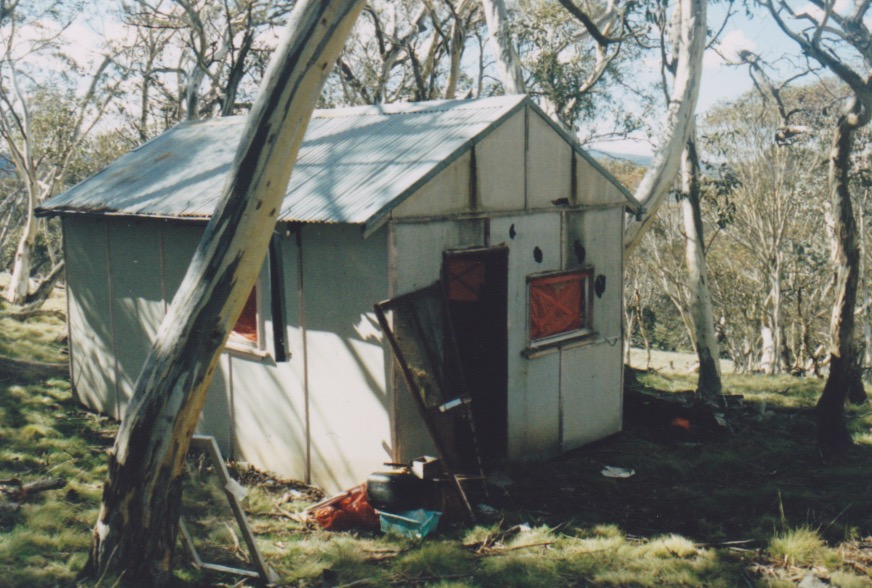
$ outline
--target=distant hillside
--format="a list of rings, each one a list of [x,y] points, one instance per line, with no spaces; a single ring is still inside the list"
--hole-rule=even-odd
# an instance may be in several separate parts
[[[646,167],[650,166],[653,156],[630,153],[605,151],[594,149],[587,151],[596,159],[600,161],[613,161],[624,162]]]

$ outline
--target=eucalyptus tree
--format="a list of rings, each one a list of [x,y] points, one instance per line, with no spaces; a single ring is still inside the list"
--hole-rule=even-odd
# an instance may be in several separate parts
[[[87,137],[98,124],[115,95],[117,80],[113,78],[112,55],[100,55],[88,64],[66,51],[66,30],[78,14],[78,10],[62,0],[40,0],[26,3],[3,3],[0,13],[0,140],[14,168],[23,196],[23,217],[13,265],[11,281],[6,291],[6,300],[19,304],[27,298],[38,228],[34,211],[38,204],[62,187],[69,166]],[[56,117],[55,124],[39,126],[39,121]],[[10,197],[17,198],[19,193],[14,192]]]
[[[753,346],[763,328],[771,333],[773,352],[767,354],[767,365],[758,366],[763,372],[776,373],[786,370],[803,371],[813,353],[801,341],[808,341],[819,309],[815,304],[826,281],[822,276],[819,252],[826,240],[826,225],[820,222],[820,204],[817,194],[825,188],[822,164],[825,154],[814,128],[820,129],[821,106],[817,104],[827,91],[824,84],[778,89],[778,105],[769,94],[748,93],[732,103],[719,106],[708,114],[703,125],[704,148],[710,161],[718,163],[719,182],[730,185],[716,205],[720,207],[722,224],[718,245],[729,248],[725,254],[718,256],[713,272],[735,275],[725,264],[739,262],[747,275],[755,277],[754,307],[758,310],[753,319],[759,328],[756,334],[741,327],[747,346]],[[733,305],[728,313],[736,323],[742,319],[740,309]],[[790,111],[793,122],[788,125],[780,113]],[[805,336],[787,336],[788,325]]]
[[[372,104],[406,101],[416,101],[481,95],[483,66],[478,67],[478,82],[469,72],[471,60],[463,60],[468,49],[476,40],[483,16],[478,0],[444,0],[440,2],[409,0],[376,0],[369,2],[338,62],[336,71],[329,81],[325,99],[327,105]]]
[[[232,0],[217,3],[204,0],[124,0],[117,11],[126,31],[111,40],[119,55],[117,62],[127,71],[129,99],[124,109],[135,141],[140,142],[182,120],[214,116],[224,116],[247,111],[268,59],[277,41],[277,33],[294,1]]]
[[[846,398],[863,395],[854,335],[860,260],[857,225],[853,208],[850,178],[852,153],[855,135],[872,119],[872,35],[865,21],[870,5],[859,1],[842,5],[815,0],[809,3],[786,0],[761,0],[779,27],[805,54],[838,77],[850,90],[850,96],[834,127],[828,161],[828,178],[833,226],[834,300],[830,323],[829,376],[816,407],[819,445],[825,453],[841,452],[853,443],[845,422],[844,405]]]
[[[190,266],[160,328],[135,385],[134,394],[110,454],[108,472],[86,572],[101,579],[105,573],[116,575],[124,585],[162,586],[172,583],[171,568],[181,505],[181,479],[184,460],[206,396],[206,390],[232,326],[239,315],[256,280],[306,128],[327,77],[363,5],[363,0],[303,0],[297,4],[288,23],[286,37],[275,52],[250,115],[222,196],[202,238]]]

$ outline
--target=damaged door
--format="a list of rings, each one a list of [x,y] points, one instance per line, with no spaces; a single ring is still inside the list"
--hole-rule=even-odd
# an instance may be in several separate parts
[[[468,392],[472,400],[472,409],[482,457],[486,466],[498,463],[506,458],[508,441],[508,353],[507,349],[508,247],[496,247],[449,251],[444,253],[443,272],[447,302],[448,319],[457,343],[460,371],[463,375]]]
[[[431,286],[375,305],[376,314],[402,370],[406,386],[433,441],[436,450],[470,519],[473,514],[457,473],[473,474],[476,479],[483,480],[484,476],[470,404],[470,399],[462,372],[451,322],[447,320],[445,293],[441,281]]]

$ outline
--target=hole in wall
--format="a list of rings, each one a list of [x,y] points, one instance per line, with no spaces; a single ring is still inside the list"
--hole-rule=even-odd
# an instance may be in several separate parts
[[[586,251],[584,247],[578,239],[576,239],[573,244],[573,250],[579,264],[583,264],[586,256]]]
[[[509,232],[509,236],[512,240],[513,239],[515,238],[517,233],[516,232],[515,226],[513,223],[510,227]]]
[[[594,291],[597,297],[601,298],[605,290],[606,286],[606,276],[600,274],[595,278],[594,287]]]
[[[537,246],[534,249],[533,254],[534,260],[538,263],[542,263],[543,259],[543,253],[541,249]]]

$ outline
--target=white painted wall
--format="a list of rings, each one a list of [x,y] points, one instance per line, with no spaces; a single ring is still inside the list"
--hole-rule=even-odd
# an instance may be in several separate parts
[[[312,454],[311,465],[312,479],[328,489],[336,489],[364,481],[367,476],[392,458],[390,427],[390,401],[387,385],[388,349],[374,314],[373,304],[386,298],[388,288],[386,231],[381,231],[364,240],[358,227],[338,225],[306,225],[302,226],[303,292]]]
[[[621,429],[621,243],[623,195],[577,155],[547,123],[530,111],[521,111],[477,145],[474,159],[469,153],[456,160],[392,213],[390,223],[364,241],[359,228],[346,225],[303,225],[282,241],[289,361],[277,364],[268,353],[264,358],[225,354],[209,391],[199,431],[217,436],[224,453],[287,477],[310,480],[334,491],[360,482],[385,461],[406,460],[432,451],[432,445],[371,310],[375,302],[426,287],[440,278],[444,250],[505,244],[509,248],[508,393],[509,459],[544,458]],[[81,400],[90,407],[118,417],[158,324],[183,277],[203,229],[200,224],[71,217],[63,219],[67,252],[73,384]],[[594,301],[594,326],[600,337],[588,344],[528,357],[527,276],[536,273],[578,267],[571,244],[577,238],[585,245],[588,264],[607,277],[607,295]],[[544,211],[557,197],[594,209]],[[570,195],[573,156],[578,174],[578,194]],[[265,307],[265,333],[271,338],[272,318]],[[497,212],[492,219],[471,218],[484,210]],[[474,193],[470,193],[472,161],[477,165]],[[542,262],[533,259],[536,246],[542,251]],[[453,213],[471,217],[446,220]]]
[[[65,250],[72,387],[81,402],[92,409],[118,418],[115,376],[114,344],[108,273],[109,258],[107,221],[99,218],[85,217],[68,217],[63,219],[64,246]]]

